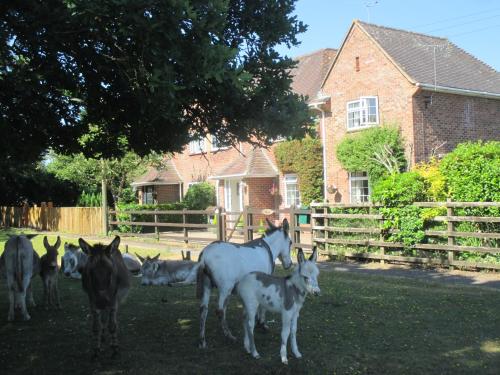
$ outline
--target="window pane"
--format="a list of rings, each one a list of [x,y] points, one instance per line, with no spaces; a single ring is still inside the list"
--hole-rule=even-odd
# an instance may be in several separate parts
[[[298,188],[297,177],[296,175],[285,175],[285,205],[288,206],[294,205],[295,206],[300,206],[300,193]]]
[[[350,182],[350,190],[351,202],[354,203],[368,202],[370,194],[369,195],[369,190],[368,177],[366,172],[353,172],[349,174]]]

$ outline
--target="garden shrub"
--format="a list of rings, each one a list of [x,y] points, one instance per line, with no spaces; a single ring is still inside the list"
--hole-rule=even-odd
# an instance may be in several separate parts
[[[473,143],[466,143],[460,144],[451,152],[444,157],[440,164],[440,170],[445,178],[450,197],[455,201],[500,201],[500,142],[494,141],[484,143],[480,141]]]
[[[276,148],[275,153],[277,164],[281,172],[290,172],[297,173],[298,179],[299,189],[303,206],[309,206],[312,201],[319,201],[322,199],[323,179],[322,145],[319,139],[308,136],[300,140],[294,140],[279,143]]]
[[[129,204],[118,204],[117,207],[118,211],[147,211],[151,210],[166,211],[178,211],[185,208],[184,202],[174,202],[176,203],[156,204],[139,204],[135,203]],[[149,222],[154,222],[154,216],[149,214],[132,214],[124,212],[117,214],[117,220],[122,221]],[[119,232],[125,233],[129,232],[134,233],[154,232],[154,227],[146,226],[117,225],[117,227]],[[182,215],[176,214],[162,214],[158,215],[158,222],[171,223],[182,223]],[[162,227],[159,229],[164,230],[172,229],[174,228]]]
[[[427,198],[433,201],[442,201],[446,200],[447,195],[446,188],[446,183],[445,176],[441,172],[439,165],[439,159],[433,158],[427,163],[421,163],[416,166],[413,170],[421,176],[426,182],[428,186],[427,194]]]
[[[412,204],[413,202],[420,201],[424,201],[427,197],[427,189],[428,185],[426,181],[421,175],[416,172],[406,172],[404,173],[394,174],[377,182],[373,187],[372,196],[372,201],[376,202],[388,207],[398,207]]]
[[[184,198],[184,204],[187,209],[192,210],[203,210],[207,209],[207,207],[216,205],[216,198],[215,187],[211,184],[207,182],[202,182],[202,183],[191,185],[188,190]]]
[[[336,154],[337,158],[344,169],[351,172],[359,172],[364,171],[368,172],[371,187],[379,180],[390,173],[383,164],[376,160],[375,155],[386,147],[393,153],[391,158],[399,171],[405,171],[407,163],[404,154],[404,143],[397,126],[384,126],[370,128],[357,133],[347,135],[338,145]]]
[[[88,193],[84,191],[83,191],[79,197],[77,202],[77,206],[82,207],[100,207],[101,205],[102,197],[101,193]]]

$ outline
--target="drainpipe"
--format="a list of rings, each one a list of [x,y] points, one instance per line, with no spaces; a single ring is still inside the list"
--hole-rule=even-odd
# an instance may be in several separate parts
[[[327,173],[326,150],[326,140],[325,117],[325,111],[321,108],[319,107],[320,103],[313,103],[315,104],[311,104],[311,109],[313,109],[318,110],[321,114],[320,124],[321,128],[321,135],[323,159],[323,169],[324,187],[323,185],[324,191],[324,200],[326,203],[327,197]]]

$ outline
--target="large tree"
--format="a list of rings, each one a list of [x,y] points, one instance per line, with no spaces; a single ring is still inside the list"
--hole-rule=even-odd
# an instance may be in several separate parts
[[[0,157],[10,160],[34,160],[50,147],[59,152],[83,152],[86,156],[115,157],[123,154],[124,146],[140,155],[146,155],[152,150],[159,152],[178,151],[190,140],[210,133],[228,142],[249,139],[265,142],[268,138],[300,133],[309,119],[304,101],[290,90],[292,60],[277,53],[275,47],[283,43],[289,46],[298,44],[296,37],[306,27],[292,15],[296,0],[37,0],[12,1],[3,0],[0,5]]]

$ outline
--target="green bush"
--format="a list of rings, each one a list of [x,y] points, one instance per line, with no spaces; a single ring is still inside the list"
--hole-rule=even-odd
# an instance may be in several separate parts
[[[500,142],[494,141],[484,143],[480,142],[459,144],[454,150],[443,158],[440,164],[440,169],[445,178],[449,195],[455,201],[500,201]]]
[[[395,174],[379,181],[374,185],[372,193],[372,201],[376,202],[388,207],[395,207],[409,205],[417,201],[424,201],[427,197],[427,192],[428,186],[424,178],[415,172],[404,172],[406,173]]]
[[[215,187],[211,184],[207,182],[204,182],[190,186],[184,198],[184,204],[187,209],[194,210],[205,210],[207,207],[216,205],[216,200]]]
[[[393,166],[399,171],[405,170],[407,163],[404,154],[404,143],[398,128],[395,126],[388,125],[384,126],[370,128],[357,133],[347,135],[338,145],[336,154],[337,158],[344,169],[351,172],[359,172],[364,171],[368,172],[371,187],[380,179],[389,174],[388,170],[381,162],[377,160],[376,155],[381,153],[386,149],[390,150],[392,154],[390,158]]]
[[[416,166],[413,170],[423,177],[428,185],[428,190],[427,192],[428,198],[434,201],[442,201],[446,200],[447,195],[446,188],[446,180],[440,169],[439,160],[433,157],[428,163],[421,163]]]
[[[118,211],[125,211],[116,215],[119,221],[149,222],[154,222],[154,216],[149,214],[132,214],[124,212],[126,211],[142,211],[147,210],[170,211],[178,211],[184,209],[185,205],[181,202],[174,202],[176,203],[156,204],[140,204],[134,203],[128,204],[120,203],[117,205]],[[119,232],[126,233],[130,232],[133,233],[145,233],[154,231],[154,227],[146,226],[117,225],[117,227]],[[169,223],[183,223],[182,215],[176,214],[162,214],[158,215],[158,222]],[[166,230],[173,229],[175,228],[161,227],[160,230]]]
[[[87,193],[83,191],[78,199],[77,204],[77,206],[82,207],[97,207],[101,206],[102,196],[100,193]]]
[[[322,201],[323,179],[323,172],[322,149],[321,140],[307,136],[300,140],[295,140],[278,143],[275,152],[278,167],[283,173],[290,172],[297,173],[302,205],[309,206],[312,201]]]

